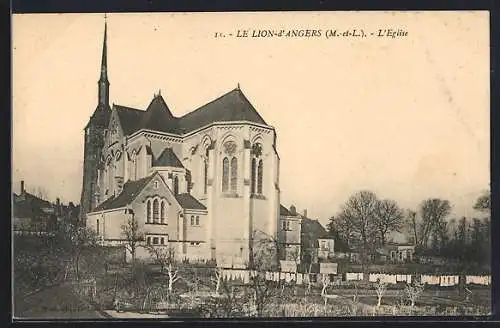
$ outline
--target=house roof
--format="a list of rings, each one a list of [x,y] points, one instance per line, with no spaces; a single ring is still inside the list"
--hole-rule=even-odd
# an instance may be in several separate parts
[[[145,111],[118,105],[113,105],[118,113],[119,119],[125,134],[129,135],[141,129],[146,129],[176,134],[184,134],[214,122],[224,122],[247,121],[268,125],[245,96],[240,89],[237,88],[185,115],[181,117],[174,117],[162,96],[158,95],[153,99]]]
[[[165,166],[178,167],[182,168],[184,167],[179,159],[170,147],[166,147],[163,151],[158,158],[153,161],[153,166]]]
[[[302,241],[305,247],[319,247],[318,238],[329,235],[325,228],[321,224],[321,223],[316,220],[309,219],[303,216],[301,221]]]
[[[153,174],[149,176],[135,181],[128,181],[123,185],[123,189],[121,193],[117,196],[112,196],[95,208],[93,212],[95,212],[112,209],[124,207],[125,206],[135,199],[135,198],[141,191],[151,180],[156,174]]]
[[[293,216],[292,214],[285,206],[281,205],[280,206],[280,216]]]
[[[43,210],[46,209],[53,209],[52,203],[27,192],[23,192],[21,195],[14,194],[14,200],[13,213],[15,217],[25,217],[27,218],[32,217],[39,216],[45,213]]]
[[[185,209],[206,210],[207,208],[195,198],[191,195],[187,193],[185,193],[181,194],[175,195],[175,197],[181,206],[181,207]]]

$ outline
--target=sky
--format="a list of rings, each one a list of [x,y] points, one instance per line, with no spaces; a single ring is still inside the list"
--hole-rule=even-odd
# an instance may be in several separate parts
[[[477,196],[489,187],[490,175],[489,94],[489,29],[488,12],[299,12],[275,13],[165,13],[108,14],[108,70],[111,103],[145,109],[159,89],[174,115],[180,116],[239,86],[266,122],[276,128],[280,167],[281,203],[288,207],[293,204],[301,211],[307,208],[309,216],[325,223],[354,192],[361,190],[372,190],[381,198],[395,199],[402,208],[416,208],[426,198],[437,197],[449,200],[453,206],[452,216],[473,216],[472,206]],[[97,105],[97,81],[99,77],[104,24],[104,14],[24,14],[12,16],[13,62],[13,169],[12,173],[13,191],[19,192],[19,180],[24,180],[27,189],[43,188],[49,199],[79,202],[82,184],[83,144],[83,129]],[[321,37],[299,38],[236,38],[238,29],[258,30],[277,29],[313,29],[322,31]],[[325,38],[325,31],[356,29],[371,32],[389,28],[407,31],[407,37]],[[215,32],[226,33],[226,38],[215,38]]]

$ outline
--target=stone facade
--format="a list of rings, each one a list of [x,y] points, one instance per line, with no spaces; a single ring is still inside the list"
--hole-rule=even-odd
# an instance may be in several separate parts
[[[87,225],[98,231],[103,243],[114,244],[124,242],[122,227],[133,216],[146,236],[143,244],[158,242],[157,247],[173,246],[179,256],[194,259],[216,260],[229,266],[248,264],[254,232],[259,231],[271,239],[277,238],[279,227],[279,158],[276,148],[276,131],[263,120],[238,87],[213,101],[181,117],[174,116],[160,93],[154,96],[146,110],[115,105],[111,108],[105,129],[100,129],[103,119],[97,124],[90,120],[86,133],[84,175],[84,186],[82,194],[82,212],[87,220]],[[100,105],[108,93],[100,82]]]

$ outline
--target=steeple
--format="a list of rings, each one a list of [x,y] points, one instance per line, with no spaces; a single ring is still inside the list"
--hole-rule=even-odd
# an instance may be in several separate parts
[[[101,69],[100,78],[98,82],[98,92],[99,90],[98,103],[99,107],[104,107],[109,108],[109,83],[107,73],[107,16],[105,15],[104,35],[102,53]]]

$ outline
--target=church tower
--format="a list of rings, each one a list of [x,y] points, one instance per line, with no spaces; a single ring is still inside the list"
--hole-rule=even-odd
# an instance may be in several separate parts
[[[98,205],[97,202],[99,192],[98,187],[98,170],[101,163],[101,155],[104,144],[104,135],[110,119],[111,111],[109,104],[109,83],[107,73],[107,22],[105,21],[100,77],[98,83],[98,103],[96,108],[85,128],[84,154],[83,175],[83,183],[80,206],[80,218],[84,221],[87,213],[91,211]]]

